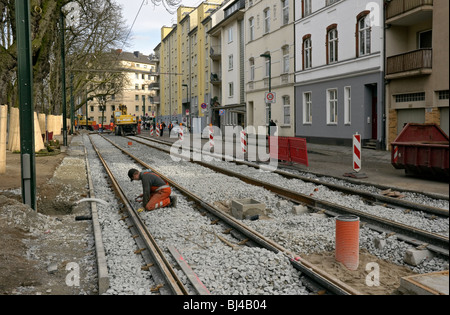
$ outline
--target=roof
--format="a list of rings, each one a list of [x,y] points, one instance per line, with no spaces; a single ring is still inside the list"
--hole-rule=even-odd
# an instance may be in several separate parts
[[[139,52],[140,51],[130,52],[124,52],[120,50],[116,50],[115,52],[119,54],[119,59],[123,61],[127,61],[140,63],[145,64],[154,64],[155,62],[154,57],[156,56],[152,55],[145,55]]]

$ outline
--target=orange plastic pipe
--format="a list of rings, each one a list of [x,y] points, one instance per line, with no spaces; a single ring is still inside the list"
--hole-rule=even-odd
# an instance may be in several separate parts
[[[350,270],[357,270],[359,265],[359,230],[360,222],[359,217],[351,215],[344,215],[336,217],[336,236],[335,257],[336,261],[340,262]]]

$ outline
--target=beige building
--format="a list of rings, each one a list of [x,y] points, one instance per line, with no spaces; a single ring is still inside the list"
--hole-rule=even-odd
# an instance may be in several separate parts
[[[393,0],[386,3],[386,101],[388,120],[387,132],[388,138],[388,146],[397,136],[407,122],[426,123],[436,123],[448,134],[449,128],[449,1],[445,0]]]
[[[89,119],[104,124],[109,124],[111,120],[114,111],[117,110],[120,104],[126,105],[128,113],[132,115],[138,116],[154,117],[156,114],[156,106],[154,102],[155,93],[152,87],[156,80],[156,65],[155,56],[150,56],[144,55],[137,51],[132,53],[130,52],[123,52],[118,50],[118,60],[120,67],[126,75],[126,83],[125,87],[121,93],[114,95],[109,95],[106,99],[100,100],[96,98],[89,100],[87,106]],[[82,111],[84,115],[85,110],[83,105]],[[104,111],[102,107],[104,104]]]
[[[245,84],[247,108],[247,126],[268,126],[270,117],[278,125],[278,136],[295,137],[294,114],[294,73],[295,69],[294,58],[295,54],[294,37],[294,0],[256,0],[247,2],[244,24],[245,24]],[[270,105],[265,100],[266,92],[269,92],[269,83],[271,91],[276,97],[275,102]]]
[[[209,103],[210,98],[209,71],[209,43],[206,33],[209,24],[205,21],[209,15],[222,1],[214,0],[202,3],[195,8],[180,6],[177,11],[177,24],[161,28],[161,42],[155,49],[155,53],[158,57],[157,67],[159,75],[156,85],[156,98],[159,102],[158,111],[158,121],[179,121],[190,127],[193,122],[192,118],[202,118],[203,126],[207,124],[206,117],[207,113],[202,108],[202,103]]]

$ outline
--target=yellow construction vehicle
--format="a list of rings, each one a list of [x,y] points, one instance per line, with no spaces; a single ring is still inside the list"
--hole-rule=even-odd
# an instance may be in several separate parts
[[[79,128],[83,129],[87,129],[93,131],[95,126],[97,125],[96,121],[89,119],[86,125],[86,117],[81,115],[77,115],[77,124]]]
[[[127,114],[127,109],[126,105],[120,104],[118,108],[119,109],[114,112],[114,115],[115,135],[120,135],[118,136],[127,135],[136,135],[137,133],[137,118],[138,117]]]

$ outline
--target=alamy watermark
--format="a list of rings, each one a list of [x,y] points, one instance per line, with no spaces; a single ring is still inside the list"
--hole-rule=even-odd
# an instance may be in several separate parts
[[[74,262],[71,262],[66,265],[66,271],[70,271],[69,272],[66,277],[65,281],[67,286],[72,287],[79,287],[80,285],[80,269],[79,264],[78,264]]]
[[[194,137],[186,136],[173,144],[170,150],[172,160],[178,162],[183,159],[206,162],[226,160],[227,161],[244,161],[255,162],[259,161],[268,163],[260,170],[267,171],[275,171],[278,166],[278,137],[270,137],[270,143],[267,137],[267,130],[271,135],[275,134],[276,127],[270,127],[270,132],[268,126],[249,126],[245,128],[238,126],[226,126],[224,135],[219,127],[205,127],[202,134],[203,138],[199,135]],[[202,139],[208,138],[210,136],[210,140],[202,144]]]

